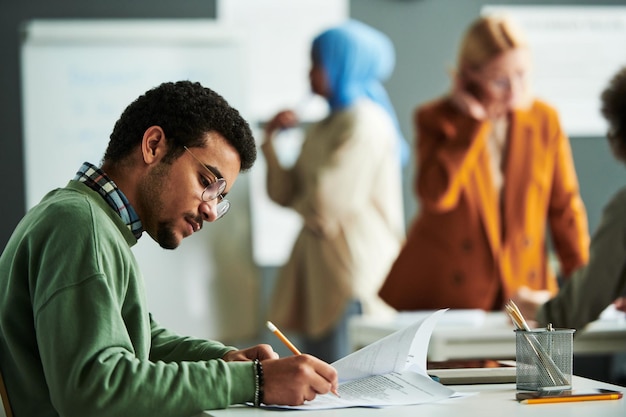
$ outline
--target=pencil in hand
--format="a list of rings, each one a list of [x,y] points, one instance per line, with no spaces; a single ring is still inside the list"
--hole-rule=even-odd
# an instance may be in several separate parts
[[[301,353],[284,335],[271,321],[267,321],[266,324],[269,330],[276,335],[283,344],[288,347],[291,352],[296,355],[300,355]]]
[[[301,355],[301,353],[287,338],[271,321],[266,321],[266,325],[271,332],[274,333],[283,344],[288,347],[291,352],[295,355]],[[340,397],[340,396],[336,388],[333,388],[331,391],[335,396]]]

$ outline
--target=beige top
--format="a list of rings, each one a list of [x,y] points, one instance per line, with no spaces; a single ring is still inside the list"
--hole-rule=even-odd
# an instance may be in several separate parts
[[[506,161],[503,158],[505,154],[507,141],[507,131],[508,123],[505,117],[494,120],[491,121],[492,129],[488,137],[487,148],[490,155],[491,167],[491,171],[495,190],[500,194],[501,190],[504,185],[504,165]]]
[[[280,273],[270,305],[269,318],[282,329],[299,331],[311,336],[320,335],[329,330],[341,316],[348,302],[354,299],[361,301],[364,313],[382,313],[391,310],[376,294],[398,253],[404,237],[404,227],[401,177],[395,127],[384,110],[369,100],[362,100],[348,109],[334,113],[324,120],[311,126],[307,133],[299,158],[291,169],[281,168],[271,142],[261,146],[266,158],[268,171],[267,181],[270,198],[279,204],[293,208],[303,217],[304,225],[294,245],[290,258]]]
[[[497,196],[499,206],[499,210],[498,214],[500,218],[499,222],[501,226],[501,239],[504,240],[506,231],[506,225],[503,220],[504,214],[504,208],[503,189],[505,184],[506,147],[508,142],[507,135],[508,122],[506,116],[502,118],[491,120],[491,129],[487,138],[487,149],[489,154],[490,168],[494,189]]]

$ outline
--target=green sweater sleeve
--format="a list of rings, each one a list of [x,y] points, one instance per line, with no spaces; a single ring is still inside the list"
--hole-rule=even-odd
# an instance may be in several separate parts
[[[166,362],[181,361],[194,361],[220,359],[228,352],[237,349],[234,347],[226,346],[220,342],[180,336],[168,329],[161,327],[150,315],[151,331],[151,342],[150,359],[154,361],[159,360]]]

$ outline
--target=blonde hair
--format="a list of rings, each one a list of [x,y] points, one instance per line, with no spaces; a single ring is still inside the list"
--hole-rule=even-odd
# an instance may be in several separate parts
[[[464,36],[459,50],[458,59],[458,67],[460,70],[467,69],[478,69],[495,57],[504,52],[518,48],[523,48],[528,46],[527,41],[522,31],[508,17],[492,15],[480,17],[468,28]]]

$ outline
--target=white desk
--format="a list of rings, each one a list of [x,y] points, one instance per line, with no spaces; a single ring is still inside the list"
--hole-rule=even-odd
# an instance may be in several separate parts
[[[490,385],[477,385],[451,386],[458,392],[477,392],[479,394],[467,397],[447,399],[439,402],[412,406],[401,406],[378,409],[364,408],[356,408],[304,411],[292,411],[259,409],[246,406],[236,406],[224,410],[206,411],[200,416],[227,417],[262,417],[295,415],[306,417],[408,417],[424,416],[429,417],[447,417],[454,416],[477,417],[500,417],[504,416],[513,417],[553,417],[557,416],[580,417],[626,417],[626,396],[619,400],[613,400],[549,404],[540,404],[530,405],[518,403],[515,399],[516,388],[514,384],[492,384]],[[626,392],[626,388],[578,377],[573,377],[573,389],[605,388]]]
[[[484,321],[478,324],[457,325],[441,321],[435,328],[430,339],[428,354],[428,361],[441,361],[461,359],[515,359],[515,336],[513,327],[505,313],[499,312],[490,312],[485,314]],[[574,354],[598,354],[626,352],[626,320],[600,320],[589,324],[584,330],[576,332],[574,339]],[[348,330],[350,347],[354,351],[412,323],[409,316],[403,313],[393,318],[381,319],[365,316],[354,317],[350,320]]]

